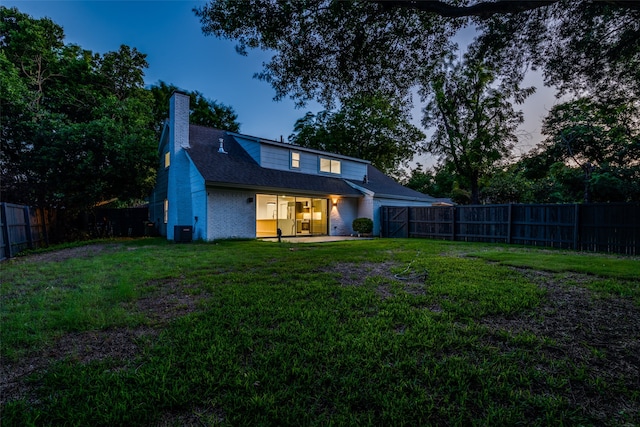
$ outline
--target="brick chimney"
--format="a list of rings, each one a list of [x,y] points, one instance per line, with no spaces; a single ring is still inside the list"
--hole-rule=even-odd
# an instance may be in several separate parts
[[[168,204],[167,238],[172,241],[174,237],[174,226],[192,225],[192,209],[190,173],[190,164],[185,149],[189,149],[189,96],[181,92],[175,91],[170,98],[169,125],[169,143],[171,158],[168,174],[167,196]]]

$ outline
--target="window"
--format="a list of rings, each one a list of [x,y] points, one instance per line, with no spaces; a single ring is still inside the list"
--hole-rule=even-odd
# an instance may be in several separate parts
[[[320,171],[322,172],[334,174],[341,174],[341,162],[338,160],[329,159],[320,157]]]
[[[164,200],[163,209],[163,215],[164,223],[167,224],[168,222],[168,200],[166,199]]]
[[[170,163],[170,152],[166,152],[164,158],[164,167],[167,168],[169,167]]]
[[[291,168],[299,168],[300,166],[300,153],[296,152],[292,152],[291,155]]]

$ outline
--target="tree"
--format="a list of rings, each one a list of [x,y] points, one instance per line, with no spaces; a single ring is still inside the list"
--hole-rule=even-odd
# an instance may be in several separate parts
[[[446,165],[440,165],[424,170],[422,164],[417,163],[415,168],[407,172],[402,180],[402,184],[407,187],[422,193],[430,195],[439,198],[450,198],[451,194],[456,178],[454,174]]]
[[[455,45],[452,38],[460,28],[475,27],[479,32],[471,50],[476,56],[490,62],[492,67],[515,81],[530,67],[542,67],[548,83],[559,87],[562,91],[576,93],[592,89],[600,93],[623,93],[638,100],[640,95],[640,3],[633,1],[550,0],[546,1],[396,1],[274,0],[211,0],[208,4],[195,10],[205,34],[236,40],[240,54],[256,48],[272,51],[274,55],[255,76],[273,85],[277,100],[289,95],[301,103],[314,98],[328,106],[336,99],[362,91],[378,90],[406,100],[411,89],[425,81],[440,61]]]
[[[102,56],[99,61],[99,72],[109,93],[114,94],[120,101],[133,95],[136,90],[144,86],[144,70],[148,65],[146,61],[146,55],[140,52],[136,48],[132,48],[123,44],[117,52],[109,52]]]
[[[499,162],[508,156],[513,145],[517,140],[516,129],[523,120],[522,112],[513,110],[512,103],[520,103],[533,92],[533,88],[521,88],[504,84],[496,84],[496,75],[479,63],[454,63],[445,68],[431,80],[430,90],[422,92],[428,102],[424,110],[423,125],[435,128],[433,135],[427,145],[427,150],[440,156],[440,162],[450,162],[458,175],[469,185],[472,203],[480,203],[479,183],[481,178],[491,173]]]
[[[344,101],[340,110],[336,112],[323,111],[315,115],[309,112],[295,123],[294,132],[289,138],[292,143],[311,148],[328,151],[364,159],[371,161],[373,165],[385,173],[392,174],[397,171],[401,163],[410,160],[416,152],[420,152],[419,144],[425,137],[421,131],[409,122],[408,113],[380,94],[360,94]]]
[[[169,101],[173,92],[180,91],[190,96],[190,123],[236,132],[239,131],[240,125],[237,121],[237,116],[232,107],[208,99],[201,93],[197,91],[185,91],[178,88],[177,86],[160,81],[159,83],[150,87],[151,93],[154,99],[154,120],[158,137],[162,129],[162,125],[168,117],[169,111]]]
[[[30,102],[33,107],[38,106],[44,94],[44,86],[52,79],[60,77],[57,67],[60,55],[64,49],[63,40],[64,36],[62,28],[47,18],[36,20],[31,19],[28,15],[20,13],[16,8],[10,9],[0,5],[0,46],[8,61],[15,66],[24,82],[32,91]]]
[[[548,137],[538,148],[539,154],[549,156],[555,161],[564,162],[583,171],[584,189],[584,201],[591,201],[592,184],[598,183],[599,193],[595,198],[606,201],[624,201],[634,198],[634,183],[640,181],[640,121],[638,117],[638,106],[622,99],[612,103],[586,98],[582,98],[557,105],[550,111],[543,124],[543,133]],[[628,193],[621,189],[626,181]]]
[[[495,14],[491,18],[479,22],[480,35],[474,44],[476,53],[487,61],[502,65],[502,73],[524,72],[528,67],[542,68],[546,84],[558,88],[560,94],[586,95],[604,98],[624,98],[636,101],[640,99],[640,3],[635,1],[561,1],[548,2],[542,7],[518,14]]]
[[[405,178],[402,180],[402,184],[407,187],[422,193],[430,195],[434,197],[444,197],[446,196],[436,195],[434,193],[435,184],[433,171],[428,169],[424,171],[423,164],[417,163],[415,168],[411,170],[409,174],[405,174]]]
[[[147,66],[145,55],[127,46],[121,46],[118,51],[99,55],[64,42],[64,30],[49,19],[33,19],[15,9],[0,7],[0,42],[2,46],[0,57],[2,96],[1,118],[3,143],[1,161],[3,199],[39,207],[62,208],[71,213],[89,209],[99,202],[113,198],[142,198],[152,188],[157,158],[156,149],[157,143],[153,135],[150,93],[142,86],[144,70]]]
[[[491,204],[522,203],[531,203],[535,202],[532,192],[533,182],[527,179],[513,167],[509,167],[504,170],[497,171],[489,177],[482,187],[481,191],[481,195],[484,202]]]
[[[212,2],[195,10],[205,34],[236,40],[238,53],[247,54],[247,48],[259,48],[275,52],[273,56],[255,76],[272,84],[276,92],[275,99],[281,99],[290,94],[301,105],[311,99],[317,99],[328,108],[333,106],[335,100],[366,92],[379,92],[400,98],[408,96],[409,90],[428,69],[439,62],[443,52],[452,48],[449,40],[459,25],[451,25],[439,16],[400,8],[388,8],[377,2],[353,1],[346,2],[326,0],[295,1],[259,0],[242,2],[221,0]]]

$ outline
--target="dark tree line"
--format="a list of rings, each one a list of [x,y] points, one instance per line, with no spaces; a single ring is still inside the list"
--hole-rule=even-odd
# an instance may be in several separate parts
[[[64,211],[67,218],[109,200],[125,201],[146,198],[155,181],[158,137],[162,121],[168,116],[168,98],[175,87],[161,82],[147,90],[144,86],[144,72],[148,65],[145,54],[124,44],[117,51],[99,54],[65,42],[63,29],[48,18],[34,19],[18,10],[0,6],[0,133],[2,148],[0,156],[0,198],[5,201]],[[192,116],[197,123],[237,130],[236,116],[231,108],[206,99],[201,93],[193,92]]]

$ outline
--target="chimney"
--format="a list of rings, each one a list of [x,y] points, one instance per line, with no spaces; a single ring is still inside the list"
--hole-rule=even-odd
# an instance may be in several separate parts
[[[188,95],[175,90],[170,99],[170,106],[169,123],[171,135],[173,138],[173,152],[176,153],[183,148],[189,148],[189,103],[190,99]]]
[[[190,165],[186,150],[189,146],[189,96],[176,90],[170,98],[169,125],[169,150],[171,154],[171,161],[168,169],[167,194],[168,205],[167,212],[167,239],[174,240],[174,227],[192,224],[193,219],[192,210],[190,171]]]

